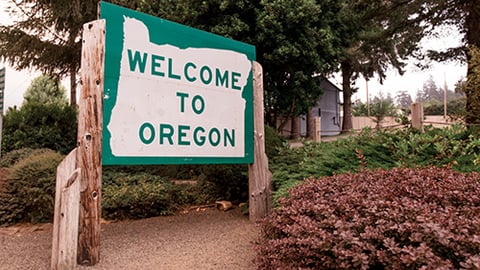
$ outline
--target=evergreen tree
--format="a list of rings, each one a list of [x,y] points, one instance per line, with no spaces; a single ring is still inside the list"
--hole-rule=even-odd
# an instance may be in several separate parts
[[[265,95],[265,113],[267,121],[271,126],[276,126],[277,121],[280,117],[284,119],[306,113],[311,106],[315,104],[322,92],[315,75],[328,73],[334,70],[337,65],[340,29],[337,22],[337,14],[341,5],[341,1],[326,0],[290,0],[286,1],[264,0],[249,1],[245,0],[208,0],[204,1],[186,0],[175,2],[165,0],[161,1],[142,2],[140,9],[148,13],[194,27],[255,45],[257,52],[257,61],[263,66]]]
[[[27,103],[51,104],[65,105],[69,103],[68,102],[66,96],[66,90],[58,81],[47,75],[41,75],[33,80],[28,88],[24,94],[24,104]]]
[[[65,89],[59,85],[57,81],[47,76],[43,75],[33,80],[24,95],[25,99],[20,108],[14,107],[8,109],[4,117],[3,124],[2,151],[6,152],[23,148],[49,148],[61,152],[65,154],[71,151],[76,145],[77,122],[76,109],[68,105],[65,95]]]
[[[47,74],[60,78],[70,75],[70,102],[72,106],[76,105],[77,74],[80,67],[81,53],[81,36],[84,23],[97,19],[97,0],[23,0],[15,1],[11,0],[9,4],[9,14],[17,20],[11,25],[0,26],[0,57],[7,61],[19,70],[30,68],[35,68]],[[131,7],[135,7],[137,1],[118,0],[118,4],[127,4]]]
[[[406,112],[410,111],[410,107],[413,102],[411,95],[407,91],[403,90],[405,91],[399,91],[396,96],[396,104]]]
[[[430,25],[425,23],[426,19],[435,16],[435,11],[426,6],[424,1],[398,1],[394,0],[382,1],[354,0],[345,0],[344,5],[339,15],[345,27],[345,38],[340,67],[342,73],[343,103],[344,113],[343,130],[348,130],[352,128],[351,115],[351,97],[356,90],[352,85],[361,73],[365,78],[370,78],[377,74],[381,82],[385,79],[387,70],[392,66],[402,75],[407,58],[419,52],[419,41],[428,33]]]

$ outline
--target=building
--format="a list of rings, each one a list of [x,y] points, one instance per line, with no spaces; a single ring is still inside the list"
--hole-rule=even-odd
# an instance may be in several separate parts
[[[341,105],[340,100],[340,93],[342,90],[336,86],[327,79],[322,77],[320,81],[320,85],[323,91],[322,95],[310,112],[310,117],[316,117],[320,116],[320,136],[334,136],[340,134],[341,130],[341,120],[340,109]],[[300,122],[300,133],[302,137],[307,137],[307,129],[308,125],[307,120],[308,117],[306,115],[301,117]]]

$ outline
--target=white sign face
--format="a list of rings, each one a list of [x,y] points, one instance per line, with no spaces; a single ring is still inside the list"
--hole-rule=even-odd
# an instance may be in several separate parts
[[[104,120],[104,145],[107,149],[103,164],[152,164],[175,163],[248,163],[253,161],[252,152],[253,146],[249,145],[253,140],[252,92],[252,55],[227,48],[240,46],[233,41],[221,38],[222,46],[209,46],[220,37],[207,33],[206,43],[197,41],[206,33],[182,26],[177,42],[169,42],[178,25],[162,20],[152,28],[151,18],[146,15],[134,12],[133,16],[112,14],[110,9],[117,7],[103,2],[102,9],[107,9],[106,76],[104,104],[106,108]],[[122,38],[109,38],[109,15],[122,23],[110,29],[121,29]],[[108,80],[110,74],[117,74],[117,80]],[[157,30],[165,27],[165,32]],[[119,43],[111,42],[118,39]]]
[[[116,104],[113,108],[111,118],[107,127],[111,134],[111,148],[114,156],[156,156],[160,153],[164,156],[188,156],[192,157],[229,155],[239,157],[244,155],[243,133],[245,102],[242,96],[252,65],[245,55],[236,52],[216,49],[200,49],[192,48],[182,49],[169,45],[157,45],[150,42],[148,29],[142,22],[135,19],[126,18],[124,24],[124,41]]]

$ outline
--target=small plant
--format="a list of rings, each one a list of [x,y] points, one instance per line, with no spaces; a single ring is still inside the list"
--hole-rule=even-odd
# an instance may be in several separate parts
[[[39,149],[32,152],[25,158],[15,163],[10,171],[9,178],[4,183],[0,192],[0,225],[8,225],[20,222],[30,222],[34,223],[51,221],[53,216],[55,185],[55,179],[56,169],[58,165],[63,159],[63,155],[48,149]]]
[[[355,174],[345,174],[309,180],[291,189],[288,197],[280,200],[280,207],[262,223],[262,238],[257,244],[258,253],[257,260],[259,269],[460,269],[480,269],[480,182],[478,173],[464,174],[445,168],[430,167],[421,169],[400,168],[389,170],[365,170]]]
[[[125,219],[136,219],[171,214],[175,211],[177,206],[172,198],[172,194],[175,189],[168,179],[161,177],[144,173],[131,174],[121,173],[106,173],[104,176],[105,183],[102,189],[102,216],[108,219],[118,220]]]

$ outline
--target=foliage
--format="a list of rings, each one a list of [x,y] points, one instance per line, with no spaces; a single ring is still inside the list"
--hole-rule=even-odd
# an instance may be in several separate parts
[[[271,164],[274,203],[280,198],[287,195],[288,188],[299,182],[312,176],[318,177],[323,176],[328,176],[357,170],[362,167],[373,168],[392,168],[395,164],[391,157],[391,149],[382,143],[385,138],[379,135],[385,133],[376,133],[366,129],[358,136],[353,136],[333,142],[318,143],[306,142],[305,146],[301,148],[286,148],[282,149],[277,157],[272,160]]]
[[[23,159],[24,159],[30,155],[35,151],[39,151],[41,149],[23,148],[22,148],[17,150],[13,150],[2,155],[1,159],[0,160],[0,167],[7,167],[7,168],[11,167],[19,161]]]
[[[199,177],[199,184],[200,186],[208,196],[217,200],[228,200],[236,203],[248,201],[248,169],[246,165],[219,165],[213,164],[211,165],[202,165],[198,167],[201,173]]]
[[[377,125],[378,129],[381,125],[382,121],[388,116],[396,117],[400,115],[398,115],[398,110],[393,100],[389,95],[385,98],[381,95],[374,98],[369,105],[369,108],[367,108],[367,105],[359,101],[352,107],[352,112],[354,116],[372,116],[374,121]]]
[[[346,131],[352,128],[351,96],[356,90],[353,86],[354,81],[361,75],[368,79],[377,73],[381,83],[386,75],[386,71],[391,67],[396,68],[401,75],[407,58],[418,53],[420,41],[430,26],[424,23],[425,17],[434,16],[434,12],[430,11],[428,6],[424,5],[423,1],[363,1],[346,1],[339,15],[345,28],[340,67],[342,74],[343,105],[344,117],[342,130]]]
[[[257,61],[263,65],[265,96],[265,105],[267,123],[274,127],[278,116],[292,116],[306,113],[322,93],[317,80],[313,75],[324,74],[336,69],[339,37],[339,25],[336,18],[342,1],[318,0],[283,1],[269,0],[256,1],[218,0],[196,1],[197,0],[173,1],[143,1],[140,6],[141,10],[153,15],[168,19],[217,34],[255,45],[257,52]]]
[[[24,94],[24,103],[36,103],[48,105],[52,104],[63,105],[69,104],[66,98],[66,90],[58,81],[51,77],[47,75],[43,75],[34,79],[26,90]]]
[[[258,255],[257,260],[259,269],[460,269],[477,269],[480,265],[480,226],[477,222],[480,218],[480,185],[478,173],[462,174],[449,169],[432,167],[420,169],[365,170],[357,174],[346,174],[309,180],[291,190],[288,198],[281,200],[281,206],[261,224],[263,237],[257,244]]]
[[[266,154],[269,159],[274,158],[277,154],[278,156],[279,149],[283,147],[286,142],[278,133],[275,128],[271,127],[272,126],[265,125],[264,131],[265,133],[265,150]]]
[[[53,216],[56,168],[63,158],[62,154],[46,149],[39,149],[34,151],[27,157],[19,161],[11,168],[11,172],[0,193],[0,225],[7,225],[19,222],[30,222],[34,223],[51,221]]]
[[[54,104],[42,104],[35,102],[26,102],[20,109],[14,108],[9,108],[4,117],[3,127],[2,150],[6,152],[23,148],[47,148],[55,150],[65,154],[71,151],[76,145],[77,122],[76,109],[66,105]]]
[[[466,112],[466,122],[470,125],[478,130],[480,126],[480,67],[480,43],[476,46],[470,46],[469,57],[470,61],[468,66],[469,68],[467,80],[466,84],[464,88],[467,97]]]
[[[465,118],[466,114],[465,108],[466,106],[466,101],[465,97],[449,100],[447,103],[447,115],[454,119],[461,119]],[[443,102],[437,102],[430,102],[423,104],[424,110],[424,115],[444,115],[444,106]]]
[[[399,91],[395,97],[396,103],[404,112],[410,112],[410,107],[413,102],[411,95],[407,92],[409,91]]]
[[[275,202],[280,198],[287,195],[288,188],[310,177],[328,176],[348,172],[357,172],[364,168],[381,168],[386,169],[397,167],[449,166],[456,170],[464,172],[480,171],[478,165],[480,161],[480,137],[478,133],[469,131],[463,125],[454,125],[449,128],[441,129],[429,127],[425,127],[425,133],[421,133],[413,129],[399,130],[374,131],[370,129],[364,129],[360,133],[334,142],[308,143],[302,148],[282,148],[278,156],[271,161],[272,178]]]
[[[418,167],[434,165],[439,167],[446,166],[450,166],[454,169],[463,172],[480,171],[477,165],[480,160],[480,138],[477,133],[469,131],[462,125],[454,125],[447,129],[442,129],[426,127],[426,133],[420,133],[416,131],[394,133],[393,136],[386,138],[385,142],[392,151],[392,158],[395,160],[396,166],[407,167]]]
[[[444,98],[446,93],[447,107],[447,114],[455,119],[461,118],[465,116],[465,111],[466,101],[463,92],[456,92],[449,90],[446,91],[440,87],[438,87],[434,80],[432,76],[424,83],[422,90],[417,92],[416,102],[423,102],[424,114],[427,115],[444,115]]]
[[[480,33],[479,29],[480,21],[480,8],[477,0],[459,0],[443,1],[430,0],[426,1],[421,1],[436,14],[428,18],[428,24],[433,25],[444,24],[454,26],[459,33],[463,35],[462,43],[458,46],[449,48],[443,51],[429,51],[429,57],[435,60],[443,61],[454,60],[467,61],[467,82],[471,82],[469,91],[465,91],[466,97],[466,125],[473,126],[480,124],[480,105],[478,79],[478,63],[478,52],[475,53],[476,48],[480,48]]]
[[[285,119],[307,113],[319,98],[322,93],[320,86],[314,75],[325,74],[336,69],[340,53],[338,46],[341,41],[340,26],[337,15],[341,7],[341,1],[314,1],[310,0],[294,1],[270,1],[261,1],[260,11],[257,20],[257,30],[255,44],[260,56],[258,60],[264,67],[265,106],[267,123],[272,126],[276,125],[277,116],[284,115]]]
[[[98,1],[88,0],[58,0],[54,1],[48,0],[28,0],[24,1],[10,1],[7,8],[12,18],[17,20],[11,25],[0,25],[0,56],[18,69],[34,68],[58,78],[70,75],[71,104],[76,105],[76,74],[80,68],[81,50],[83,24],[96,19]],[[130,7],[135,7],[137,1],[129,1]],[[115,1],[126,5],[127,1]]]
[[[175,203],[172,199],[172,194],[173,186],[168,179],[161,177],[145,173],[132,174],[118,173],[106,173],[103,178],[104,183],[102,187],[102,215],[108,219],[122,219],[131,218],[135,219],[155,216],[172,214],[177,209]]]

